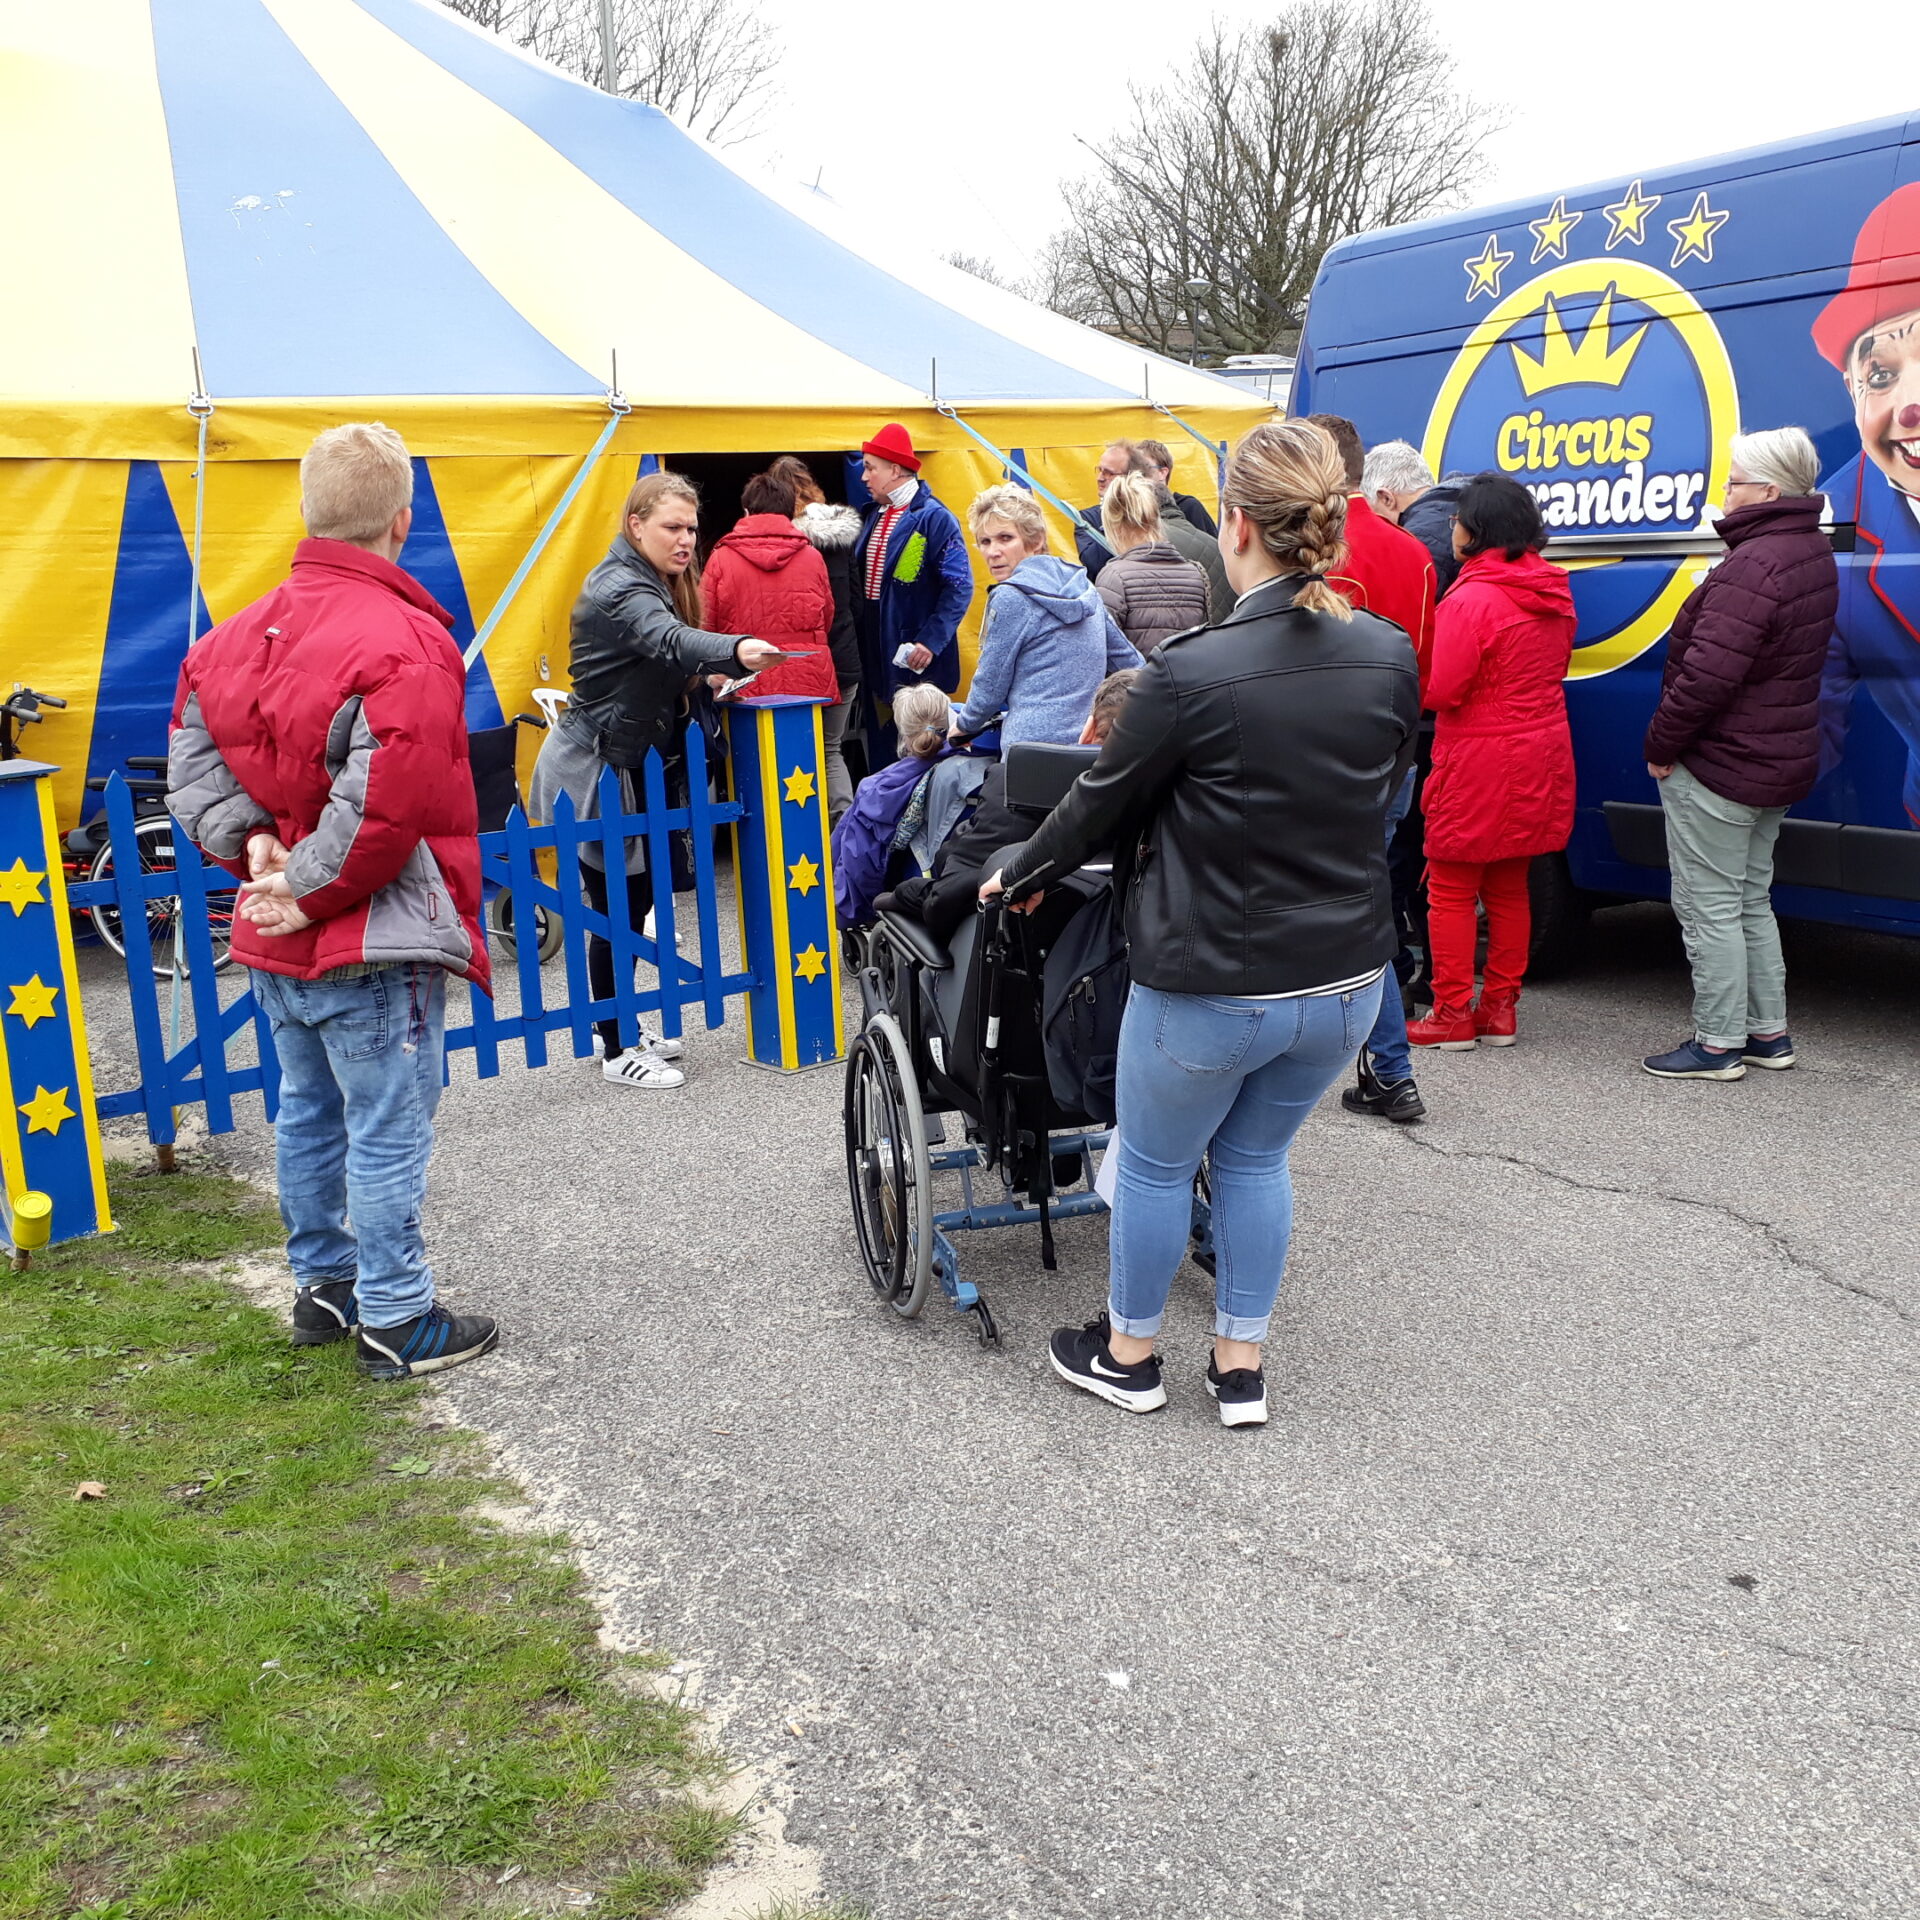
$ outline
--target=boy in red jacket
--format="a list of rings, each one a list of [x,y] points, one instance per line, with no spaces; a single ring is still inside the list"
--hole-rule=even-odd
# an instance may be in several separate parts
[[[282,1073],[276,1131],[280,1200],[296,1287],[294,1344],[325,1344],[354,1332],[361,1369],[383,1380],[436,1371],[492,1351],[498,1338],[492,1318],[452,1314],[437,1303],[419,1222],[442,1076],[447,971],[487,989],[475,803],[467,755],[463,661],[450,636],[451,617],[395,562],[411,528],[412,466],[399,436],[380,424],[350,424],[321,434],[300,464],[307,533],[283,585],[215,627],[189,650],[179,678],[169,750],[169,811],[208,856],[243,880],[232,953],[253,971],[254,996],[270,1023]]]

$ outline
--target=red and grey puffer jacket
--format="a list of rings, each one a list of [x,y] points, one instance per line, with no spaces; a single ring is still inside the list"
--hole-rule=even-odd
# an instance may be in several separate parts
[[[271,830],[290,851],[285,876],[311,927],[271,937],[236,916],[233,955],[249,967],[309,980],[346,965],[438,964],[486,989],[490,975],[483,933],[476,805],[468,755],[462,659],[450,636],[451,616],[402,568],[347,542],[306,538],[296,549],[291,575],[279,588],[217,625],[188,651],[178,682],[169,753],[169,809],[209,858],[244,878],[248,838]]]

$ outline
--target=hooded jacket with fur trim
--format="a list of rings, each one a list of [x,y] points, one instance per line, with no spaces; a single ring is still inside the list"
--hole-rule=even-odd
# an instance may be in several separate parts
[[[840,697],[828,641],[835,605],[825,564],[806,536],[781,514],[747,515],[716,543],[701,580],[704,623],[716,631],[751,635],[807,657],[779,664],[756,675],[748,691],[748,697],[802,696],[835,701]]]
[[[834,612],[829,641],[837,682],[844,700],[860,678],[861,664],[854,608],[856,587],[853,556],[862,528],[862,515],[850,506],[813,501],[796,517],[795,524],[822,557],[833,597]]]

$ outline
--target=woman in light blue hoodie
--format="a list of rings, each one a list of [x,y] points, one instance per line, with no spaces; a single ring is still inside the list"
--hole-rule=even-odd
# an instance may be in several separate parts
[[[1097,688],[1110,672],[1141,665],[1139,655],[1115,622],[1083,568],[1049,554],[1044,519],[1032,494],[1014,485],[998,485],[979,494],[969,509],[970,528],[994,581],[989,596],[980,653],[964,707],[955,712],[951,731],[958,736],[981,733],[1004,713],[999,729],[1003,747],[1027,741],[1072,744],[1079,740]]]

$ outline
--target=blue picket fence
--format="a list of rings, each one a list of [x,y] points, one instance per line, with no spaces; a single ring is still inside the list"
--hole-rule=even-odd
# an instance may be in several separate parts
[[[698,1005],[710,1029],[724,1024],[728,1001],[762,985],[756,971],[722,972],[714,832],[746,817],[743,803],[711,798],[705,735],[694,725],[685,735],[686,805],[670,806],[661,758],[650,753],[642,775],[642,812],[628,813],[617,774],[603,775],[596,819],[580,821],[563,795],[551,823],[535,828],[517,808],[503,829],[480,835],[483,879],[511,899],[514,953],[494,951],[496,986],[508,975],[517,979],[519,1011],[501,1016],[486,993],[471,993],[471,1023],[447,1031],[447,1052],[471,1051],[480,1078],[500,1074],[503,1048],[518,1047],[528,1068],[549,1063],[549,1034],[569,1035],[571,1057],[590,1056],[595,1022],[616,1019],[626,1042],[643,1014],[671,1038],[682,1034],[684,1008]],[[224,870],[207,866],[184,834],[174,831],[172,870],[141,871],[133,795],[116,774],[106,786],[105,807],[113,856],[112,879],[73,886],[68,897],[75,908],[112,907],[119,917],[140,1078],[137,1086],[100,1093],[96,1108],[102,1117],[144,1114],[150,1141],[162,1147],[176,1140],[178,1108],[200,1104],[210,1133],[233,1131],[235,1097],[259,1091],[270,1119],[276,1112],[279,1071],[268,1024],[249,987],[223,1003],[222,988],[235,974],[216,972],[211,914],[230,912],[237,883]],[[694,886],[688,896],[657,886],[653,938],[630,923],[623,876],[629,840],[644,840],[648,867],[658,877],[672,874],[671,837],[677,831],[689,839]],[[148,902],[177,896],[184,971],[167,978],[173,954],[153,950]],[[585,946],[591,932],[613,947],[616,990],[610,999],[591,996]],[[596,912],[583,901],[580,870],[586,849],[597,849],[609,876],[607,913]],[[557,983],[540,962],[536,929],[542,911],[562,927]],[[697,934],[697,960],[678,952],[679,907],[688,901]],[[227,1057],[250,1028],[255,1060],[236,1064]],[[633,982],[636,957],[655,970],[660,984],[643,988]],[[553,854],[553,880],[541,872],[541,855]]]

